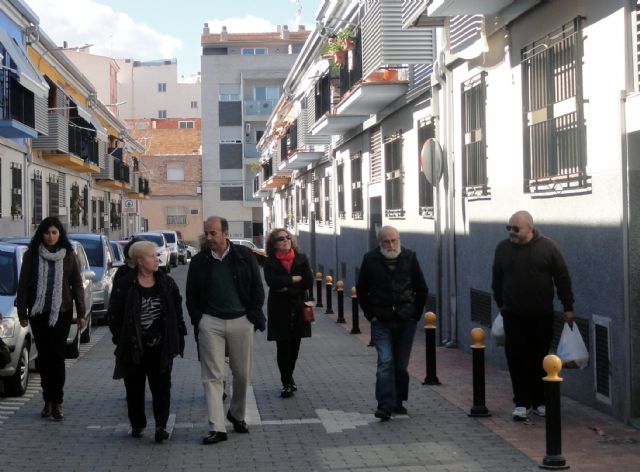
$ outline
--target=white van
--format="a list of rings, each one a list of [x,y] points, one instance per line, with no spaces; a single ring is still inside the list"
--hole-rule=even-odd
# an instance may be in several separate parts
[[[160,233],[164,235],[166,242],[167,246],[170,251],[170,263],[172,267],[178,267],[178,247],[177,243],[179,238],[176,231],[170,230],[151,230],[147,232],[156,233]]]

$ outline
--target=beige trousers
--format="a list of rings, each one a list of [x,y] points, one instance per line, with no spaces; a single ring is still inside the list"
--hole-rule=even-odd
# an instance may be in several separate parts
[[[240,421],[245,420],[246,400],[246,395],[250,383],[254,326],[245,316],[229,320],[225,320],[204,314],[198,326],[199,330],[198,341],[201,366],[201,373],[208,413],[208,420],[211,431],[226,432],[225,415],[223,400],[225,368],[225,352],[228,353],[230,367],[233,379],[232,386],[232,393],[229,410],[234,418]]]

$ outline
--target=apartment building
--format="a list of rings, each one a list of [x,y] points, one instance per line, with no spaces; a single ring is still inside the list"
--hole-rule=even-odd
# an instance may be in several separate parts
[[[2,58],[0,101],[0,172],[2,183],[0,190],[0,236],[30,235],[45,216],[58,216],[69,230],[103,232],[115,238],[140,227],[139,214],[134,213],[124,222],[121,217],[124,198],[144,198],[149,191],[148,184],[135,170],[135,164],[143,149],[128,133],[124,123],[113,116],[97,98],[96,90],[87,78],[73,65],[39,26],[38,17],[20,0],[2,0],[0,4],[0,39]]]
[[[261,33],[227,33],[225,26],[220,33],[211,33],[206,23],[201,37],[202,49],[202,124],[203,216],[216,214],[224,216],[229,220],[231,237],[255,239],[260,244],[263,232],[262,205],[260,199],[253,196],[252,181],[258,161],[256,145],[264,132],[266,121],[283,92],[282,84],[309,34],[303,27],[296,31],[289,31],[287,26],[280,26],[277,32]]]
[[[284,224],[298,234],[302,249],[312,257],[314,269],[354,285],[363,252],[375,244],[375,230],[387,223],[399,228],[404,245],[417,251],[432,295],[427,305],[437,310],[439,339],[445,345],[467,349],[470,329],[481,326],[488,330],[498,311],[491,299],[491,266],[495,245],[506,237],[504,226],[510,215],[521,208],[531,212],[538,228],[559,243],[572,274],[578,326],[592,357],[586,370],[563,370],[563,393],[633,423],[640,417],[640,348],[636,341],[640,333],[638,203],[637,199],[639,142],[638,4],[636,0],[515,1],[368,0],[322,2],[317,19],[321,26],[311,35],[283,86],[292,93],[280,99],[259,145],[262,168],[255,177],[254,190],[264,201],[265,231]],[[506,368],[503,349],[487,343],[486,355],[491,363]],[[339,47],[328,45],[347,36],[353,44]],[[333,53],[338,49],[348,50],[344,59]],[[403,38],[403,47],[391,47]],[[556,333],[562,327],[558,315]]]

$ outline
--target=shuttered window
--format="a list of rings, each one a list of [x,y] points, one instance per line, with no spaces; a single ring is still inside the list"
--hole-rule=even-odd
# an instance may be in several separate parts
[[[361,152],[356,152],[351,158],[351,200],[352,218],[355,220],[363,220],[363,206],[362,183],[362,156]]]
[[[32,224],[37,225],[42,221],[43,217],[43,209],[42,205],[43,201],[42,190],[42,173],[39,171],[35,171],[32,180],[32,187],[33,211]]]
[[[48,216],[59,216],[59,178],[56,176],[49,176],[48,187],[49,201],[48,212]]]
[[[379,126],[376,127],[371,130],[370,157],[370,182],[375,183],[380,182],[382,177],[382,168],[381,153],[382,146],[381,131]]]
[[[385,139],[384,149],[385,157],[385,200],[386,216],[391,218],[404,216],[403,201],[403,185],[404,187],[403,176],[402,147],[403,143],[401,129]]]
[[[338,205],[338,217],[342,219],[346,218],[345,205],[345,198],[344,187],[345,189],[344,180],[344,161],[340,161],[337,166],[337,183]]]
[[[11,190],[11,214],[12,218],[22,218],[23,214],[22,207],[22,165],[17,163],[12,163],[11,166],[12,185]]]

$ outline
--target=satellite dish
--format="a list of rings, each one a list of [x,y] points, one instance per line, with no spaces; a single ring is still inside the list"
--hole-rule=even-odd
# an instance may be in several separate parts
[[[428,181],[435,186],[442,176],[442,170],[443,158],[442,149],[437,139],[433,138],[429,138],[422,147],[420,154],[420,162],[421,170]]]

